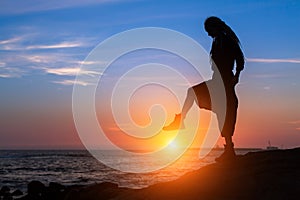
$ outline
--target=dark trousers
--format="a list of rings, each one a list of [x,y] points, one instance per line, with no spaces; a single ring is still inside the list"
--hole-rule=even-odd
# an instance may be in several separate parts
[[[232,77],[230,77],[225,80],[231,80],[227,82],[223,81],[223,82],[218,81],[221,79],[212,79],[201,83],[192,87],[188,91],[188,96],[191,95],[196,101],[197,105],[201,108],[213,111],[216,115],[218,120],[219,127],[222,137],[233,136],[236,122],[238,105],[238,99],[236,95],[234,87],[231,83]]]

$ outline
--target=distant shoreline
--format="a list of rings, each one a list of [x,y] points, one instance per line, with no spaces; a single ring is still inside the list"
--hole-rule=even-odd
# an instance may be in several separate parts
[[[75,148],[73,149],[69,148],[71,149],[48,148],[50,149],[44,148],[40,149],[30,148],[29,149],[23,148],[14,148],[12,149],[0,149],[0,151],[88,151],[88,150],[83,148],[81,149],[77,149]],[[244,147],[240,148],[234,148],[237,150],[265,150],[265,148],[249,147]],[[150,149],[143,150],[135,149],[124,149],[127,151],[137,151],[135,152],[141,151],[139,152],[148,151],[154,151]],[[217,148],[212,148],[212,150],[223,150],[223,148],[221,147],[215,147]],[[200,150],[201,148],[192,148],[188,148],[188,150]],[[109,151],[114,150],[116,149],[101,149],[101,151]],[[209,148],[203,148],[201,149],[211,149]]]

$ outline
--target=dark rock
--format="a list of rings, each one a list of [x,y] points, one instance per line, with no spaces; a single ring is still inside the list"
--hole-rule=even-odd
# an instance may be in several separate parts
[[[9,194],[5,194],[7,195],[4,195],[2,200],[13,200],[13,197]]]
[[[13,200],[13,198],[11,194],[10,193],[10,188],[7,186],[3,186],[0,190],[0,199],[5,200]]]
[[[7,186],[2,186],[2,188],[0,190],[0,195],[4,196],[2,195],[6,194],[10,192],[10,188]]]
[[[101,199],[110,199],[119,198],[122,194],[123,193],[127,191],[128,189],[123,188],[119,188],[117,184],[106,182],[102,183],[88,186],[85,186],[77,188],[71,189],[67,195],[66,196],[65,200],[92,200],[96,198]]]
[[[12,196],[19,196],[23,195],[23,192],[20,190],[19,189],[15,190],[12,194]]]
[[[179,200],[183,199],[187,200],[210,199],[214,200],[225,199],[231,200],[240,199],[269,199],[276,200],[287,199],[294,200],[299,199],[300,177],[300,148],[297,149],[259,152],[252,153],[242,156],[238,156],[236,160],[228,162],[217,163],[209,165],[193,172],[188,173],[177,180],[164,183],[160,183],[143,189],[135,190],[133,189],[119,188],[114,184],[104,183],[90,186],[71,192],[66,199],[71,200],[86,200],[109,199],[134,199],[163,200],[168,199]]]
[[[53,200],[51,199],[59,200],[63,200],[65,195],[65,191],[66,187],[61,184],[57,183],[51,182],[45,193],[46,199]]]
[[[42,197],[42,196],[45,192],[46,188],[44,184],[39,181],[32,181],[28,184],[27,188],[28,186],[28,195],[33,198],[37,198]]]
[[[18,200],[97,200],[101,199],[142,200],[164,200],[168,199],[177,200],[196,200],[200,199],[221,200],[232,200],[241,199],[245,200],[260,199],[266,199],[279,200],[284,199],[295,200],[299,200],[300,176],[300,148],[286,150],[266,151],[250,153],[243,156],[238,156],[234,161],[211,164],[193,172],[188,173],[177,180],[156,184],[143,189],[136,189],[120,188],[117,184],[111,183],[103,183],[86,186],[72,186],[66,187],[57,183],[50,183],[48,189],[41,182],[31,182],[28,186],[28,190],[29,194]],[[33,194],[37,196],[29,196]]]
[[[67,188],[63,185],[58,183],[52,182],[50,182],[49,185],[49,190],[57,192],[61,192],[65,190]]]

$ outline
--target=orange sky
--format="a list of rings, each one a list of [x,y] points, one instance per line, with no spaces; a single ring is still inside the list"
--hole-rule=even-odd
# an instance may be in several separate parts
[[[27,148],[83,148],[73,121],[72,112],[72,87],[81,63],[95,46],[114,34],[133,28],[150,26],[169,28],[180,32],[189,36],[203,46],[206,51],[210,51],[212,41],[203,28],[203,22],[209,15],[217,15],[232,27],[241,41],[243,51],[247,59],[245,69],[242,73],[237,90],[239,101],[239,110],[234,139],[236,147],[266,147],[269,141],[274,145],[285,148],[300,146],[300,107],[299,78],[300,70],[299,35],[299,2],[254,2],[242,1],[238,3],[223,1],[208,1],[204,4],[200,1],[173,1],[171,6],[169,1],[161,1],[155,4],[151,1],[114,1],[114,3],[81,1],[81,4],[60,1],[60,6],[51,5],[45,1],[32,4],[27,2],[18,7],[12,2],[0,8],[1,33],[0,40],[1,57],[0,66],[0,149]],[[184,62],[170,57],[164,57],[159,55],[148,54],[131,56],[124,65],[119,63],[111,74],[117,74],[127,66],[134,66],[139,59],[143,63],[155,62],[164,63],[178,69],[184,69],[180,72],[191,78],[191,85],[204,81],[194,76],[194,71],[188,71]],[[139,125],[145,125],[150,119],[148,112],[150,104],[159,100],[160,94],[146,96],[142,93],[135,99],[145,99],[150,102],[139,101],[138,112],[132,111],[132,117]],[[175,93],[179,104],[164,113],[155,109],[158,115],[153,119],[166,119],[168,124],[180,109],[183,102],[188,85],[177,84]],[[174,84],[179,82],[175,74],[170,74],[169,81]],[[204,134],[198,133],[195,143],[200,143]],[[158,139],[148,146],[160,144],[162,139]],[[123,141],[123,136],[114,138],[119,142]],[[114,128],[111,121],[104,126]],[[96,115],[106,117],[98,110]],[[106,93],[112,88],[108,87],[102,92]],[[170,102],[163,102],[167,106],[171,106]],[[218,144],[222,145],[224,141],[220,140]],[[144,77],[138,77],[141,81]]]

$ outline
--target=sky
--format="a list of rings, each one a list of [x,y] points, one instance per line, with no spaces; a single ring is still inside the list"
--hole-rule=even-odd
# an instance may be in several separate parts
[[[284,148],[300,146],[300,94],[299,90],[300,82],[300,40],[299,36],[300,28],[300,2],[295,0],[245,1],[204,1],[200,0],[190,1],[127,0],[89,0],[85,1],[73,0],[48,1],[30,0],[26,1],[10,0],[1,0],[0,5],[0,138],[0,149],[29,148],[41,149],[54,148],[83,148],[76,130],[72,115],[72,91],[76,75],[79,71],[81,63],[98,44],[113,35],[133,28],[150,27],[161,27],[171,29],[183,33],[192,38],[200,44],[209,52],[212,40],[203,29],[203,21],[210,16],[218,16],[228,24],[236,33],[240,39],[243,51],[246,58],[246,64],[237,87],[237,92],[239,99],[239,111],[234,140],[237,147],[256,147],[265,148],[269,141],[274,145]],[[87,83],[76,83],[84,85]]]

